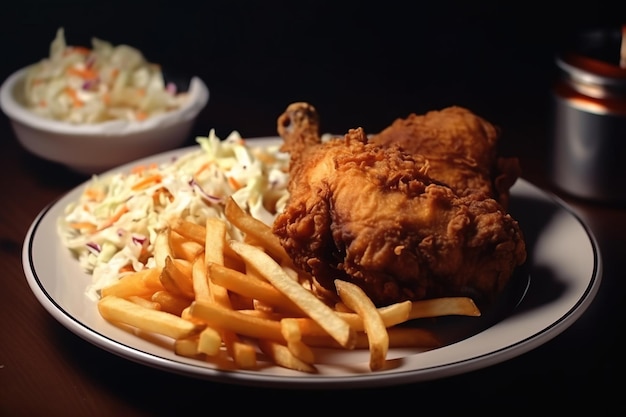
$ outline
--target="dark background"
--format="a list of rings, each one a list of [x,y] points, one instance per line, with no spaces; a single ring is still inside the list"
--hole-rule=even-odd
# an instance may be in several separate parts
[[[378,131],[399,117],[452,105],[463,105],[502,127],[506,145],[514,152],[519,141],[536,141],[540,153],[548,135],[550,87],[554,79],[553,56],[566,37],[582,29],[626,23],[626,2],[593,1],[585,4],[541,2],[470,2],[466,1],[410,2],[391,0],[375,2],[339,1],[181,1],[38,1],[26,0],[3,4],[0,27],[0,79],[4,79],[14,70],[45,57],[58,27],[64,27],[68,44],[89,46],[92,36],[117,44],[125,43],[140,49],[150,61],[162,64],[166,72],[200,76],[210,88],[210,100],[193,133],[204,136],[213,127],[222,138],[236,128],[246,137],[276,135],[276,118],[291,101],[305,100],[318,107],[324,131],[343,132],[360,125],[370,132]]]

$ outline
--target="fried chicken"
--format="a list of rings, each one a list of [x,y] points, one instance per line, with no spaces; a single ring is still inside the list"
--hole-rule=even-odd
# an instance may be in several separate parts
[[[390,126],[369,138],[371,142],[385,147],[394,143],[410,153],[422,155],[429,160],[429,176],[449,185],[458,195],[466,195],[483,193],[498,200],[504,207],[508,207],[509,190],[520,175],[520,166],[517,158],[499,156],[497,148],[500,132],[497,127],[463,107],[453,106],[437,111],[431,111],[423,115],[411,114],[406,118],[396,119]]]
[[[507,283],[514,269],[525,261],[526,254],[524,241],[518,224],[495,199],[458,194],[450,187],[429,177],[429,161],[422,156],[404,151],[397,146],[380,146],[370,142],[362,128],[350,129],[344,138],[335,138],[322,142],[319,133],[319,119],[314,107],[306,103],[292,103],[278,119],[278,131],[283,140],[282,150],[290,153],[290,196],[286,207],[276,218],[273,229],[296,266],[310,273],[320,296],[331,298],[336,294],[333,282],[337,278],[357,283],[378,306],[405,300],[417,300],[442,296],[467,295],[479,302],[491,302]]]

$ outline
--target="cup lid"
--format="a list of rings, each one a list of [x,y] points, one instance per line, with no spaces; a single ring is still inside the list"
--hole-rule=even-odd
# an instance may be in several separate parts
[[[585,31],[574,36],[556,57],[556,64],[558,68],[569,76],[573,81],[588,84],[603,86],[610,89],[626,90],[626,66],[620,66],[623,31],[621,27],[604,28]]]

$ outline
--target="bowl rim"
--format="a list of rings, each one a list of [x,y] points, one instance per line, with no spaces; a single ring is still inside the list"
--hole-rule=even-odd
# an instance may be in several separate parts
[[[188,92],[190,97],[180,108],[139,121],[116,120],[90,124],[74,124],[46,118],[38,115],[16,101],[13,91],[17,83],[21,81],[32,64],[15,71],[7,77],[0,87],[0,107],[5,114],[14,121],[38,130],[52,133],[70,135],[122,135],[146,131],[157,128],[162,128],[188,121],[196,117],[209,101],[209,90],[201,78],[194,75],[191,79]]]

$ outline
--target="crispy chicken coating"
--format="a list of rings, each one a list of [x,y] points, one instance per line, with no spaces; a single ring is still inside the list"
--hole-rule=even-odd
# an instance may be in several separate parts
[[[315,109],[309,103],[294,103],[278,118],[278,131],[284,141],[282,149],[291,155],[289,201],[284,211],[277,216],[273,230],[296,265],[312,275],[320,295],[331,299],[335,293],[333,282],[337,278],[357,283],[378,306],[405,300],[417,300],[441,296],[470,295],[477,301],[492,301],[507,283],[514,269],[525,261],[526,255],[524,240],[518,224],[495,199],[458,194],[450,187],[432,179],[429,175],[429,160],[421,155],[406,152],[396,145],[380,146],[370,142],[362,128],[352,129],[343,137],[322,142],[319,133],[319,121]]]
[[[371,142],[381,146],[397,145],[410,153],[422,155],[429,160],[429,176],[449,185],[458,195],[466,195],[482,193],[498,200],[504,207],[508,207],[509,190],[520,175],[521,171],[518,159],[514,157],[499,157],[497,147],[500,134],[499,128],[465,108],[457,106],[453,106],[436,111],[430,111],[423,115],[411,114],[405,118],[398,118],[389,126],[370,138]]]

